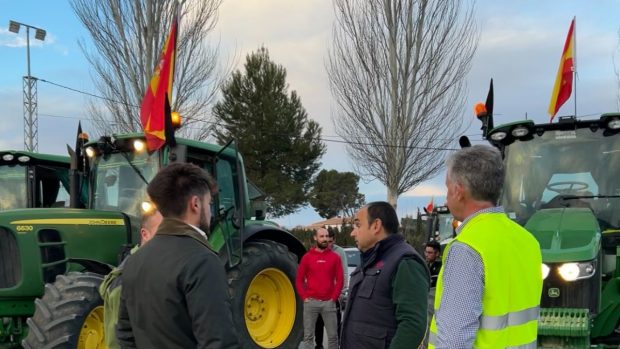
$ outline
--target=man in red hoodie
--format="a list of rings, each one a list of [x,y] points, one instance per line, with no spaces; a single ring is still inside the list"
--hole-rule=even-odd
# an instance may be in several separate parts
[[[304,303],[304,311],[303,315],[304,329],[303,349],[314,349],[314,341],[315,324],[319,313],[324,320],[328,341],[328,349],[338,349],[336,304],[343,285],[343,274],[341,261],[339,256],[328,248],[329,235],[327,229],[321,228],[315,232],[314,237],[317,246],[312,248],[303,256],[299,266],[296,281],[297,291]]]

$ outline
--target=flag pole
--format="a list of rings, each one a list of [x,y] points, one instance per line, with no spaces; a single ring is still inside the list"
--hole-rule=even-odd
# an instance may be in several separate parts
[[[573,70],[574,92],[574,112],[575,120],[577,117],[577,75],[576,54],[576,16],[574,16],[573,39]]]

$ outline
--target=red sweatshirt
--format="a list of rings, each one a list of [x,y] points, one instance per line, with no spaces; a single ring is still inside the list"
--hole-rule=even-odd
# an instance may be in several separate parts
[[[343,286],[343,272],[340,257],[330,249],[326,249],[322,251],[317,250],[316,247],[311,249],[302,257],[297,274],[296,281],[297,292],[304,301],[308,298],[320,300],[330,300],[337,301]]]

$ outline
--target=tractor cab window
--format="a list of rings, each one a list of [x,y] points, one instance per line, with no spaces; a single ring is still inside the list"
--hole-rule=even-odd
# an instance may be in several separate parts
[[[450,238],[454,237],[454,232],[453,223],[454,219],[452,215],[443,213],[445,214],[438,214],[438,221],[437,232],[439,232],[439,241],[444,241]]]
[[[235,187],[234,183],[233,172],[230,162],[223,160],[219,160],[217,163],[217,171],[216,169],[217,177],[217,181],[219,189],[218,197],[219,199],[219,208],[220,212],[225,211],[235,207]]]
[[[36,177],[36,207],[68,207],[70,199],[69,188],[69,182],[68,169],[64,168],[38,165],[35,169]]]
[[[603,130],[593,131],[588,128],[568,131],[546,131],[541,136],[535,135],[531,140],[514,142],[505,149],[505,167],[506,175],[501,202],[509,216],[524,225],[534,213],[542,209],[580,207],[591,209],[598,220],[602,230],[620,228],[620,177],[615,175],[620,169],[620,136],[605,136]]]
[[[158,169],[158,152],[149,155],[146,151],[141,153],[126,153],[127,159],[123,154],[117,153],[107,154],[96,159],[95,167],[93,165],[93,170],[96,175],[94,182],[94,196],[92,206],[93,208],[106,210],[121,211],[133,216],[141,217],[140,204],[147,199],[145,179],[148,183],[154,176]]]
[[[19,208],[23,208],[27,207],[27,186],[26,175],[27,171],[26,167],[20,165],[8,166],[2,165],[4,166],[0,166],[0,211]]]
[[[541,202],[548,203],[558,196],[558,194],[563,195],[588,196],[595,195],[592,193],[598,193],[598,186],[594,180],[590,172],[583,172],[579,173],[556,173],[552,175],[542,194]]]

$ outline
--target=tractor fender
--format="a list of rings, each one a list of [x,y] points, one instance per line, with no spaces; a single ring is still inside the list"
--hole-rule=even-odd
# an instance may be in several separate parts
[[[292,234],[286,230],[274,225],[268,224],[251,224],[245,226],[241,233],[243,239],[242,243],[245,247],[247,243],[258,240],[267,240],[277,242],[285,246],[296,256],[299,261],[306,252],[306,250],[302,242]],[[222,248],[219,252],[219,255],[223,263],[227,264],[229,260],[228,252],[226,248]]]
[[[104,276],[108,274],[113,270],[114,266],[96,260],[81,258],[69,258],[67,263],[75,263],[80,265],[84,267],[86,272],[92,272]]]
[[[253,224],[245,226],[242,235],[244,244],[251,241],[259,240],[271,240],[282,244],[285,246],[300,259],[307,252],[302,242],[296,237],[288,231],[277,226],[264,224]]]

